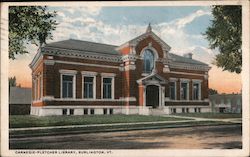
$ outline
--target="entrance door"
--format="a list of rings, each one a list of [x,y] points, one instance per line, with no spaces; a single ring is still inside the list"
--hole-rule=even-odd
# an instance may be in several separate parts
[[[159,105],[159,87],[155,85],[148,85],[146,88],[146,106],[152,106],[153,108],[157,108]]]

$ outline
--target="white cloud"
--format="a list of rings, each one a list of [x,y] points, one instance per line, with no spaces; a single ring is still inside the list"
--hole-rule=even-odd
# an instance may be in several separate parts
[[[147,26],[131,25],[111,25],[104,22],[105,21],[98,20],[92,16],[100,13],[101,7],[83,7],[72,10],[72,8],[67,8],[67,11],[73,13],[71,14],[78,13],[80,14],[77,17],[73,18],[69,15],[65,17],[58,27],[54,33],[54,37],[55,41],[72,38],[72,37],[81,40],[87,40],[115,45],[119,45],[124,43],[145,32]],[[199,10],[195,12],[182,18],[176,19],[172,21],[158,24],[157,26],[152,26],[155,33],[172,47],[171,51],[177,54],[182,55],[187,52],[190,52],[194,50],[198,50],[204,51],[209,54],[212,54],[211,50],[201,47],[197,49],[197,45],[194,45],[193,40],[201,40],[203,39],[202,35],[187,34],[184,30],[185,26],[193,21],[197,18],[206,15],[210,14],[210,12]]]
[[[76,7],[64,7],[63,10],[64,11],[70,14],[76,14],[80,13],[81,15],[81,16],[85,17],[89,15],[95,16],[99,14],[102,8],[101,6],[94,6],[90,5],[92,6]]]
[[[196,12],[189,15],[183,18],[178,19],[175,21],[175,25],[179,28],[183,28],[184,27],[188,24],[195,20],[196,18],[206,15],[210,15],[211,13],[207,11],[199,10],[196,11]]]

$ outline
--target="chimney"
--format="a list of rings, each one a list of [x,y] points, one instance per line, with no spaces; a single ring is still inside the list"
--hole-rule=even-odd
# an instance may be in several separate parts
[[[187,58],[192,59],[192,55],[194,54],[191,53],[187,53],[183,55],[183,56]]]

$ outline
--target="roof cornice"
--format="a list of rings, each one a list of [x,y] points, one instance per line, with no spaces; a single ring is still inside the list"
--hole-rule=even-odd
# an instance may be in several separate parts
[[[48,47],[44,49],[43,48],[42,53],[50,55],[60,56],[67,57],[76,58],[81,58],[93,60],[97,60],[113,62],[121,62],[121,56],[119,55],[102,54],[98,53],[88,52],[89,51],[73,50],[69,49],[55,48],[50,47],[49,49]]]

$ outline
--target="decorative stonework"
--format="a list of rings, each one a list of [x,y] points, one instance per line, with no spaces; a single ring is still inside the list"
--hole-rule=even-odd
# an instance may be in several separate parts
[[[211,69],[211,67],[200,65],[196,65],[185,63],[170,62],[169,65],[170,68],[183,69],[190,70],[194,70],[207,71]]]
[[[66,57],[81,58],[93,60],[97,60],[113,62],[121,62],[121,56],[119,55],[111,55],[96,53],[82,51],[66,49],[52,48],[43,48],[41,52],[44,54],[52,54],[54,55]]]
[[[164,65],[163,69],[163,73],[167,73],[170,72],[170,69],[168,65]]]

